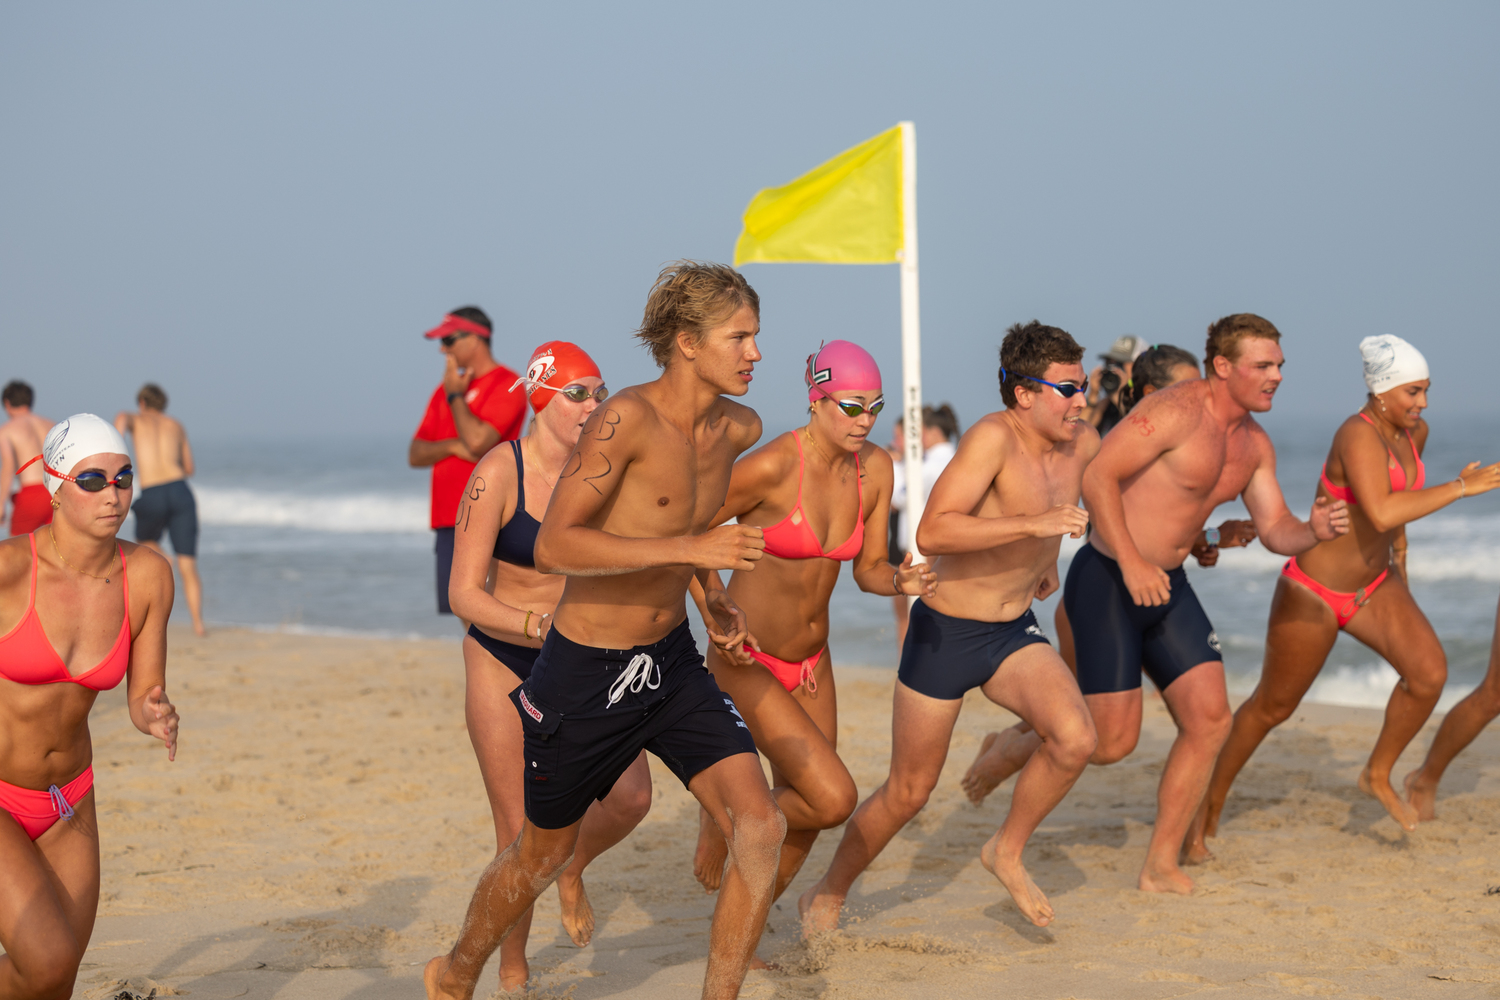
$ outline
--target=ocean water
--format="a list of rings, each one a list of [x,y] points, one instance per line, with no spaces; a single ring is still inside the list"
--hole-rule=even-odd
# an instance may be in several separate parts
[[[435,615],[431,532],[428,528],[427,472],[405,466],[406,440],[195,440],[200,473],[193,481],[202,520],[199,563],[205,584],[205,616],[213,624],[317,633],[458,639],[457,621]],[[1446,708],[1470,691],[1486,671],[1500,588],[1500,497],[1500,492],[1463,501],[1408,527],[1412,589],[1440,637],[1449,658],[1450,682],[1440,707]],[[1218,566],[1205,570],[1189,559],[1188,574],[1222,639],[1231,690],[1249,692],[1259,675],[1269,601],[1284,559],[1257,545],[1223,552]],[[846,570],[833,597],[830,645],[836,662],[895,668],[898,659],[889,599],[859,593]],[[1380,707],[1397,679],[1392,669],[1362,645],[1342,634],[1309,698],[1337,704]],[[1333,427],[1329,422],[1290,438],[1271,428],[1278,449],[1279,477],[1294,512],[1306,513]],[[1468,459],[1499,459],[1500,427],[1468,424],[1445,436],[1436,428],[1427,455],[1429,482],[1452,478]],[[1057,596],[1036,609],[1049,633]],[[1245,513],[1233,503],[1216,512],[1210,523]],[[1065,539],[1060,568],[1063,575],[1078,543]],[[187,618],[180,597],[174,620]]]

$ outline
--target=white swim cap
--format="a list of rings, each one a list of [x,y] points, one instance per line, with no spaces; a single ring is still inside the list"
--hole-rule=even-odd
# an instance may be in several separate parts
[[[1424,356],[1413,346],[1395,334],[1365,337],[1359,344],[1363,362],[1364,379],[1371,393],[1379,394],[1395,387],[1429,378],[1429,368]]]
[[[69,417],[54,425],[45,436],[42,451],[42,459],[44,466],[44,485],[49,494],[55,494],[65,481],[52,473],[72,474],[74,466],[89,456],[104,453],[130,455],[125,442],[115,427],[98,416],[90,413],[80,413]]]

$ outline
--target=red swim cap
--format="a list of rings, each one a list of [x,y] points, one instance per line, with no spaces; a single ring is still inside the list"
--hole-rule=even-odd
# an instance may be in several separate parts
[[[597,365],[583,349],[569,342],[551,341],[536,348],[529,362],[526,375],[511,387],[511,391],[524,384],[534,413],[539,412],[557,395],[556,391],[585,377],[602,377]]]

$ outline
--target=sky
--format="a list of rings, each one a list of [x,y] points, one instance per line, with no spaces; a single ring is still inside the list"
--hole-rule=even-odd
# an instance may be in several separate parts
[[[612,387],[654,378],[655,366],[631,337],[657,269],[677,257],[729,261],[748,200],[905,118],[916,122],[925,396],[954,403],[963,424],[996,407],[997,347],[1007,325],[1033,318],[1068,329],[1093,355],[1127,332],[1201,353],[1206,325],[1228,312],[1260,312],[1283,331],[1287,380],[1267,423],[1274,435],[1322,429],[1363,402],[1357,342],[1370,333],[1399,333],[1427,353],[1435,378],[1431,419],[1492,417],[1500,219],[1494,164],[1500,161],[1500,5],[1478,3],[1162,4],[494,4],[259,3],[249,4],[4,4],[0,19],[0,378],[31,381],[44,415],[127,408],[142,381],[160,382],[191,432],[209,438],[381,437],[402,453],[443,367],[435,346],[420,336],[451,307],[478,303],[496,320],[496,358],[516,369],[546,339],[572,339],[594,354]],[[762,295],[762,363],[747,399],[773,431],[791,426],[805,404],[800,369],[820,339],[854,339],[877,355],[889,390],[900,389],[897,267],[753,264],[744,273]]]

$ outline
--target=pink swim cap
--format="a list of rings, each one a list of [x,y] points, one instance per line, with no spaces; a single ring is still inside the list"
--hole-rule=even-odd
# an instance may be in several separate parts
[[[816,401],[824,393],[831,395],[841,391],[860,391],[877,390],[882,387],[881,375],[876,361],[865,349],[849,341],[836,340],[822,345],[817,352],[809,356],[804,377],[809,389],[809,402]]]

